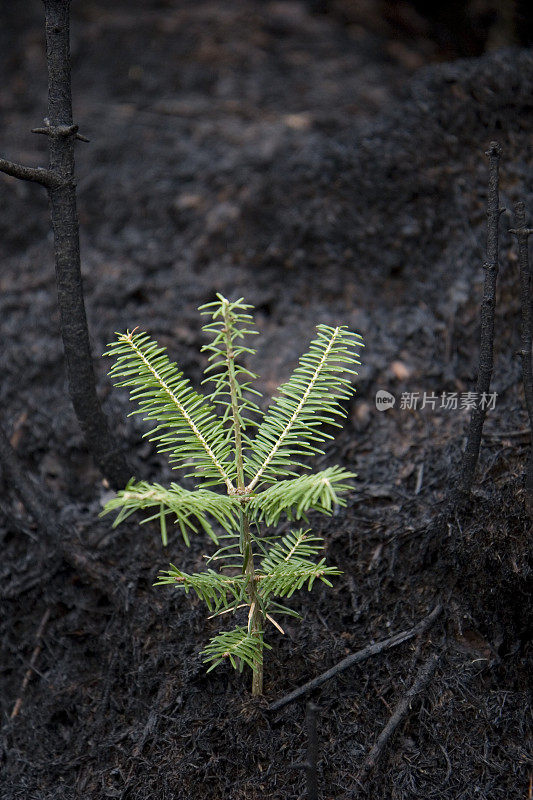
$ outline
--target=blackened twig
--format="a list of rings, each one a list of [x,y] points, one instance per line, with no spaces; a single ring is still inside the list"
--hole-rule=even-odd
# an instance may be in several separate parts
[[[472,410],[466,446],[462,461],[460,475],[454,500],[454,505],[461,505],[468,499],[472,486],[479,455],[483,427],[486,415],[486,404],[483,400],[489,393],[493,367],[493,351],[496,286],[498,270],[499,226],[500,211],[499,202],[499,163],[501,155],[501,149],[498,143],[492,142],[487,153],[489,160],[489,182],[487,208],[487,236],[486,261],[483,266],[485,271],[483,298],[481,305],[481,331],[478,373],[476,387],[477,402]]]
[[[530,422],[531,431],[533,429],[533,376],[532,353],[533,329],[533,278],[529,262],[528,236],[533,234],[533,229],[526,228],[526,221],[525,206],[523,202],[517,202],[515,208],[515,215],[516,227],[510,231],[515,234],[518,242],[519,265],[520,271],[521,324],[521,349],[522,371],[526,406]],[[533,432],[526,471],[526,481],[527,503],[530,513],[533,509]]]
[[[432,654],[421,667],[412,685],[402,697],[398,703],[394,711],[365,760],[358,774],[357,779],[360,785],[368,772],[374,767],[381,756],[387,744],[412,707],[413,703],[428,686],[435,672],[439,659],[439,654]]]
[[[74,139],[86,139],[80,135],[72,117],[69,29],[70,0],[44,0],[48,78],[48,116],[45,121],[45,127],[33,129],[37,133],[47,134],[49,144],[49,168],[31,168],[0,158],[0,171],[17,178],[36,182],[44,186],[49,193],[54,240],[58,301],[70,396],[88,447],[103,474],[115,488],[123,487],[132,475],[123,454],[116,446],[97,395],[85,307],[81,274],[78,219],[76,201]]]
[[[36,168],[29,167],[0,158],[0,171],[12,177],[29,181],[36,182],[48,188],[55,184],[58,180],[57,176],[48,169],[38,167]]]
[[[169,680],[161,682],[156,699],[149,714],[147,721],[134,749],[132,754],[134,758],[140,757],[147,740],[154,735],[160,720],[164,699],[168,691]]]
[[[525,436],[530,436],[532,432],[532,427],[524,427],[524,428],[515,430],[507,431],[495,431],[487,432],[486,436],[487,436],[493,439],[504,439],[521,438]]]
[[[331,678],[339,674],[354,665],[362,662],[372,656],[377,655],[429,630],[442,611],[442,607],[439,603],[431,613],[412,628],[401,632],[389,638],[368,646],[344,659],[333,667],[270,705],[268,711],[275,711],[290,703],[321,685]]]
[[[67,125],[63,125],[52,127],[48,118],[45,118],[45,127],[38,127],[30,129],[32,133],[50,136],[52,137],[73,136],[78,140],[88,143],[90,140],[78,132],[78,124]]]
[[[29,666],[25,674],[19,693],[18,697],[11,712],[10,719],[14,719],[18,714],[22,706],[23,698],[24,693],[30,681],[38,658],[42,648],[42,640],[46,626],[50,617],[51,609],[47,608],[42,618],[35,636],[36,642],[30,661]]]
[[[318,756],[317,716],[319,708],[316,704],[309,702],[306,708],[306,725],[308,741],[306,766],[307,800],[318,800],[318,776],[317,772]]]

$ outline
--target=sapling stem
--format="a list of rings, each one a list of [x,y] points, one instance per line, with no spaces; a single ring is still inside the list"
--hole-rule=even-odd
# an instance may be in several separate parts
[[[533,233],[533,229],[526,227],[526,217],[525,204],[520,200],[515,207],[515,214],[516,226],[510,231],[517,237],[520,275],[521,317],[521,347],[520,352],[522,363],[522,370],[525,400],[532,431],[529,455],[527,463],[525,480],[526,490],[526,502],[529,510],[533,513],[533,376],[532,353],[533,329],[533,281],[532,272],[529,265],[529,250],[528,237]]]
[[[250,530],[250,521],[245,509],[246,505],[244,479],[241,421],[239,411],[237,381],[235,370],[235,355],[232,339],[232,322],[229,302],[225,300],[222,307],[223,311],[224,326],[223,331],[226,353],[226,364],[229,383],[235,447],[235,464],[237,476],[237,492],[242,495],[240,515],[241,538],[243,549],[243,571],[248,576],[247,591],[250,607],[248,626],[248,632],[259,640],[259,647],[260,657],[254,660],[252,670],[252,695],[257,696],[263,693],[263,659],[262,636],[262,617],[260,603],[256,588],[253,548]]]
[[[231,320],[229,306],[229,302],[225,299],[222,304],[224,324],[223,331],[226,353],[226,365],[229,382],[235,446],[235,461],[237,477],[237,488],[239,493],[244,493],[243,453],[242,444],[241,422],[239,413],[238,400],[237,384],[235,372],[235,355],[233,347],[231,332]]]
[[[243,538],[243,563],[244,571],[248,579],[247,584],[247,590],[250,607],[248,626],[249,633],[259,640],[258,657],[254,658],[252,669],[252,695],[257,696],[263,694],[263,660],[262,629],[263,617],[256,584],[256,577],[254,565],[254,559],[249,517],[245,512],[241,511]]]

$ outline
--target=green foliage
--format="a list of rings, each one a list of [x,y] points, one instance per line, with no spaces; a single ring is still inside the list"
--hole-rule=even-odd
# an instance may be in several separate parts
[[[324,543],[321,538],[308,535],[309,531],[292,531],[278,542],[273,545],[261,562],[260,571],[262,579],[259,584],[261,598],[265,603],[271,594],[281,597],[290,597],[307,582],[309,591],[317,578],[331,587],[325,575],[336,575],[341,574],[338,569],[326,566],[324,557],[317,562],[310,558],[316,558]]]
[[[275,598],[287,598],[306,585],[309,591],[317,579],[330,586],[329,577],[341,574],[319,557],[323,542],[309,531],[294,530],[283,536],[267,536],[260,526],[275,526],[282,517],[292,521],[306,520],[309,510],[331,514],[336,506],[346,504],[341,495],[350,489],[354,474],[336,466],[312,474],[300,474],[295,470],[308,467],[301,459],[322,452],[320,445],[332,435],[323,430],[325,425],[337,425],[346,412],[342,404],[354,392],[351,381],[362,343],[360,337],[343,327],[317,326],[317,334],[293,374],[263,415],[253,383],[257,376],[241,362],[256,352],[244,344],[245,337],[256,334],[247,304],[217,295],[218,300],[199,309],[211,319],[204,329],[211,341],[202,348],[209,355],[203,384],[210,383],[211,391],[206,397],[196,391],[162,349],[144,333],[121,333],[105,352],[116,360],[110,372],[117,386],[127,387],[141,414],[156,425],[147,434],[161,452],[168,453],[171,463],[197,478],[198,488],[191,492],[172,482],[170,488],[133,480],[106,505],[103,513],[118,511],[115,526],[138,510],[150,510],[145,520],[160,520],[163,543],[167,544],[167,516],[178,526],[187,545],[190,534],[202,530],[221,546],[209,559],[206,571],[189,575],[174,566],[160,575],[157,585],[171,584],[188,592],[192,590],[207,606],[213,617],[248,608],[248,624],[214,636],[202,653],[210,671],[227,658],[235,668],[248,664],[254,673],[253,692],[261,692],[263,651],[270,646],[262,638],[267,621],[283,632],[274,615],[298,613],[278,603]],[[217,537],[212,526],[213,520],[226,532]],[[217,572],[208,565],[220,564]]]
[[[279,396],[271,403],[254,439],[253,448],[246,463],[246,473],[252,489],[260,482],[276,483],[281,475],[295,475],[294,467],[302,457],[323,452],[317,445],[332,436],[320,429],[324,424],[339,425],[337,418],[346,415],[340,402],[350,397],[353,391],[349,376],[357,374],[351,367],[359,363],[357,349],[361,345],[360,338],[343,327],[333,328],[320,324],[317,328],[318,338],[312,341],[308,352],[301,357],[299,364],[289,381],[279,388]]]
[[[263,648],[272,649],[263,639],[262,635],[256,636],[249,633],[248,628],[238,627],[232,630],[214,636],[204,650],[204,663],[213,662],[207,671],[209,672],[221,663],[228,657],[233,667],[241,671],[245,663],[253,670],[258,661],[262,659]]]
[[[224,314],[224,307],[219,300],[213,303],[203,305],[198,309],[202,314],[211,316],[213,321],[203,327],[204,332],[212,336],[214,340],[202,348],[202,352],[209,352],[208,365],[204,371],[205,378],[202,384],[211,383],[215,384],[207,399],[212,403],[224,407],[223,422],[232,424],[232,385],[237,399],[236,412],[242,438],[251,446],[251,441],[244,433],[249,426],[257,426],[257,418],[261,417],[260,409],[251,396],[261,397],[261,393],[251,387],[251,382],[259,376],[248,370],[236,360],[241,356],[255,354],[254,350],[239,343],[248,335],[258,335],[253,326],[253,318],[246,312],[251,306],[242,303],[242,299],[227,305],[227,314],[231,319],[231,326],[228,332]],[[230,356],[228,365],[228,349]]]
[[[147,435],[155,442],[160,452],[169,453],[169,459],[178,468],[193,468],[193,474],[205,485],[222,483],[230,484],[230,478],[225,470],[230,464],[231,444],[226,434],[222,420],[218,417],[214,408],[192,386],[161,348],[144,333],[137,334],[133,331],[119,335],[117,342],[109,345],[105,354],[114,357],[116,361],[109,373],[111,377],[116,378],[115,385],[129,388],[131,401],[138,401],[139,409],[132,414],[141,413],[146,420],[154,420],[158,423]]]
[[[243,575],[233,577],[220,574],[211,569],[195,574],[186,574],[171,564],[171,570],[162,572],[156,585],[179,584],[188,593],[191,588],[203,602],[207,605],[208,609],[216,615],[221,609],[226,610],[235,607],[241,602],[245,595],[247,580]]]
[[[173,521],[179,528],[186,544],[190,544],[188,531],[197,532],[200,526],[214,542],[218,544],[218,539],[213,530],[209,517],[217,521],[221,527],[227,531],[233,531],[238,524],[239,506],[235,499],[204,489],[189,491],[172,482],[169,489],[157,484],[150,484],[144,481],[136,482],[132,478],[124,490],[119,491],[106,505],[102,515],[120,509],[112,527],[117,527],[120,523],[136,511],[153,508],[157,509],[156,513],[145,518],[142,522],[148,522],[158,518],[160,522],[163,546],[167,546],[167,516],[173,515]]]
[[[277,524],[281,516],[285,515],[290,520],[306,519],[306,511],[314,510],[330,515],[336,505],[345,505],[345,501],[338,495],[350,489],[349,479],[356,475],[337,467],[333,467],[317,473],[306,474],[294,479],[280,481],[261,492],[252,496],[248,508],[253,511],[257,520],[264,521],[268,526]]]

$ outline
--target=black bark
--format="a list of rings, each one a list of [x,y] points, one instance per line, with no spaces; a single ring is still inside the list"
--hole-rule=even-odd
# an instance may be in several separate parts
[[[368,772],[374,768],[390,740],[411,709],[415,701],[418,700],[432,679],[439,661],[439,654],[432,654],[422,666],[418,672],[414,682],[400,700],[391,717],[382,731],[367,757],[358,775],[358,781],[361,785],[364,778]]]
[[[529,511],[533,511],[533,376],[532,353],[533,329],[533,278],[529,261],[528,237],[533,233],[533,229],[527,228],[526,223],[525,206],[523,202],[518,202],[515,207],[515,215],[516,227],[511,231],[517,237],[520,275],[521,319],[521,347],[522,371],[526,406],[530,422],[531,434],[531,445],[526,470],[525,483],[527,495],[527,503]]]
[[[499,224],[500,211],[499,204],[499,163],[501,155],[501,149],[498,143],[492,142],[487,153],[489,160],[489,182],[487,208],[487,239],[484,288],[480,314],[481,322],[479,365],[476,387],[477,403],[472,410],[466,446],[463,456],[460,475],[454,500],[456,505],[463,505],[468,499],[472,486],[478,461],[483,427],[487,410],[480,398],[488,396],[493,369],[493,353],[496,286],[498,270]]]
[[[49,189],[58,179],[49,170],[42,168],[35,168],[29,167],[0,158],[0,171],[8,175],[21,179],[39,183]]]
[[[78,214],[76,204],[74,142],[77,131],[72,119],[69,31],[70,0],[45,0],[46,42],[49,86],[48,97],[48,113],[50,170],[63,179],[61,185],[49,188],[52,224],[54,232],[56,275],[62,335],[65,353],[70,396],[88,446],[101,470],[115,487],[123,487],[131,476],[122,453],[117,450],[97,396],[85,308],[81,275]]]
[[[47,134],[49,143],[49,169],[31,168],[0,159],[0,171],[21,179],[37,182],[46,187],[49,193],[54,240],[58,302],[70,397],[88,447],[103,474],[114,488],[123,487],[132,475],[123,454],[117,447],[97,396],[83,292],[80,261],[79,226],[76,203],[74,145],[75,139],[83,139],[72,119],[69,31],[70,0],[44,0],[48,75],[48,116],[45,121],[45,127],[34,129],[36,133]]]

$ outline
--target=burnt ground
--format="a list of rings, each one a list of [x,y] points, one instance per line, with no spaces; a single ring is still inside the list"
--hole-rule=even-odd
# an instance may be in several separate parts
[[[0,792],[2,799],[126,798],[245,800],[304,797],[304,776],[293,764],[305,760],[304,699],[271,713],[266,705],[364,646],[415,624],[440,600],[445,611],[429,633],[353,668],[323,685],[312,697],[319,703],[320,796],[326,800],[360,797],[517,800],[531,797],[527,676],[531,653],[530,558],[522,476],[528,447],[528,427],[520,378],[518,270],[511,234],[513,201],[523,199],[532,215],[533,54],[512,44],[465,60],[441,46],[419,14],[385,15],[387,3],[365,3],[359,16],[348,3],[253,2],[95,2],[75,3],[72,36],[75,119],[92,142],[78,147],[79,206],[87,309],[102,399],[138,477],[168,482],[170,468],[147,442],[123,392],[112,389],[100,354],[114,332],[138,325],[160,340],[196,383],[204,365],[198,307],[219,292],[254,303],[262,336],[255,365],[267,395],[289,374],[317,322],[348,324],[365,338],[364,362],[346,424],[320,460],[320,467],[338,463],[359,473],[347,506],[330,519],[313,517],[313,527],[325,537],[328,561],[344,571],[334,585],[292,598],[304,619],[270,636],[264,701],[251,701],[248,677],[222,667],[207,676],[198,656],[214,626],[199,603],[170,589],[152,588],[155,575],[171,561],[195,569],[207,544],[198,537],[187,551],[175,532],[164,552],[157,529],[130,522],[113,531],[98,514],[109,492],[88,457],[67,395],[57,311],[47,200],[39,188],[0,176],[2,270],[0,284],[2,421],[27,471],[42,480],[73,537],[116,582],[94,581],[57,558],[45,572],[39,532],[4,481],[0,512],[1,573],[0,674],[2,712]],[[502,143],[502,223],[493,387],[498,401],[488,416],[472,503],[443,530],[436,524],[463,448],[469,412],[400,408],[401,392],[465,392],[473,389],[477,366],[487,172],[484,152],[492,138]],[[1,32],[2,154],[30,164],[46,163],[46,141],[28,134],[45,113],[46,86],[40,2],[28,3],[24,20],[10,5]],[[437,672],[360,788],[356,776],[368,752],[419,669],[432,652],[439,653]],[[42,648],[17,717],[9,720],[46,611]],[[394,410],[377,412],[373,396],[384,388],[399,398]]]

